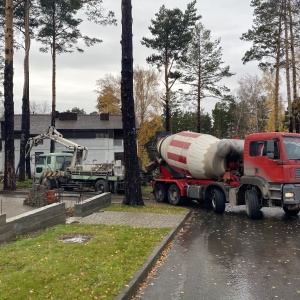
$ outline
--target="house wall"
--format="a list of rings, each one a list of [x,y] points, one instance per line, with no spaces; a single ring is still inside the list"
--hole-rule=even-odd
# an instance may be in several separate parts
[[[123,141],[119,139],[107,138],[84,139],[68,138],[69,140],[78,144],[84,146],[88,149],[88,153],[86,161],[84,162],[85,164],[102,163],[111,163],[115,158],[115,153],[123,152]],[[33,173],[34,167],[34,161],[35,153],[50,153],[50,139],[44,139],[42,144],[33,147],[30,155],[32,158],[31,169]],[[15,168],[18,165],[20,157],[20,140],[15,138]],[[4,151],[4,142],[2,142],[2,150],[0,153],[0,172],[4,172],[4,162],[5,158]],[[55,143],[55,151],[58,152],[67,151],[69,149],[58,143]]]

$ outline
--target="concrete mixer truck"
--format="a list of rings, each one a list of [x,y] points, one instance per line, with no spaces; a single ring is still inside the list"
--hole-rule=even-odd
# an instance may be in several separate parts
[[[296,216],[300,209],[300,134],[278,132],[256,133],[246,136],[245,140],[225,139],[221,140],[210,135],[191,132],[181,132],[163,138],[156,145],[156,160],[148,166],[148,172],[158,167],[160,171],[152,183],[154,196],[157,202],[169,201],[171,205],[180,205],[187,199],[193,199],[199,201],[203,201],[205,206],[220,214],[224,213],[226,202],[232,206],[239,205],[246,205],[246,211],[248,216],[253,219],[261,218],[261,207],[281,206],[287,215]]]

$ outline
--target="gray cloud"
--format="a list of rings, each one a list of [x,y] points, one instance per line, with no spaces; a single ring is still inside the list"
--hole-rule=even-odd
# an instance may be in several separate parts
[[[85,52],[59,55],[57,59],[57,110],[62,111],[76,107],[82,108],[88,113],[95,111],[96,99],[95,89],[96,80],[108,73],[120,74],[121,68],[121,8],[120,1],[107,0],[103,2],[107,10],[114,10],[118,19],[118,26],[101,27],[86,22],[81,26],[83,35],[95,36],[102,39],[104,42],[91,48],[84,48]],[[226,80],[226,84],[233,90],[237,87],[237,80],[246,73],[253,74],[258,73],[257,64],[242,65],[241,59],[249,46],[238,38],[252,26],[252,9],[250,5],[251,0],[212,0],[197,0],[198,14],[202,15],[202,22],[206,28],[211,30],[213,40],[221,37],[221,45],[223,49],[223,59],[226,65],[230,65],[232,70],[237,74],[233,78]],[[133,23],[134,63],[147,67],[146,57],[153,52],[140,44],[143,36],[151,36],[148,28],[151,19],[155,19],[155,14],[164,3],[167,8],[179,7],[184,10],[189,1],[175,0],[140,0],[132,1],[133,9]],[[51,58],[50,53],[46,54],[38,52],[39,45],[33,41],[31,49],[30,62],[30,99],[37,102],[47,100],[51,106]],[[14,67],[15,65],[14,90],[15,112],[21,113],[21,104],[23,81],[23,52],[18,50],[15,54]],[[216,101],[209,101],[202,103],[206,111],[210,111]]]

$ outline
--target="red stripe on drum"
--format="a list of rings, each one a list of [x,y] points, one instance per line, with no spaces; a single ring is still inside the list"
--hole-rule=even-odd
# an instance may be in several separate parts
[[[168,152],[167,155],[168,159],[178,162],[185,164],[187,163],[187,160],[185,156],[180,155]]]
[[[196,138],[200,136],[201,135],[200,133],[186,132],[181,132],[176,134],[178,135],[186,137]]]
[[[177,140],[175,140],[173,139],[170,143],[169,145],[172,146],[177,147],[183,149],[189,149],[190,145],[192,144],[190,143]]]

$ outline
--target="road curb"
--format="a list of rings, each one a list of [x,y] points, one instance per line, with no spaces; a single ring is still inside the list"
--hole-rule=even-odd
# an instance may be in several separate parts
[[[127,285],[121,291],[113,300],[129,300],[138,290],[140,285],[147,277],[149,273],[152,269],[156,263],[162,252],[166,247],[173,239],[175,236],[183,226],[185,222],[191,215],[191,211],[184,215],[175,228],[165,237],[151,254],[147,260],[141,268],[135,273],[133,277]]]

